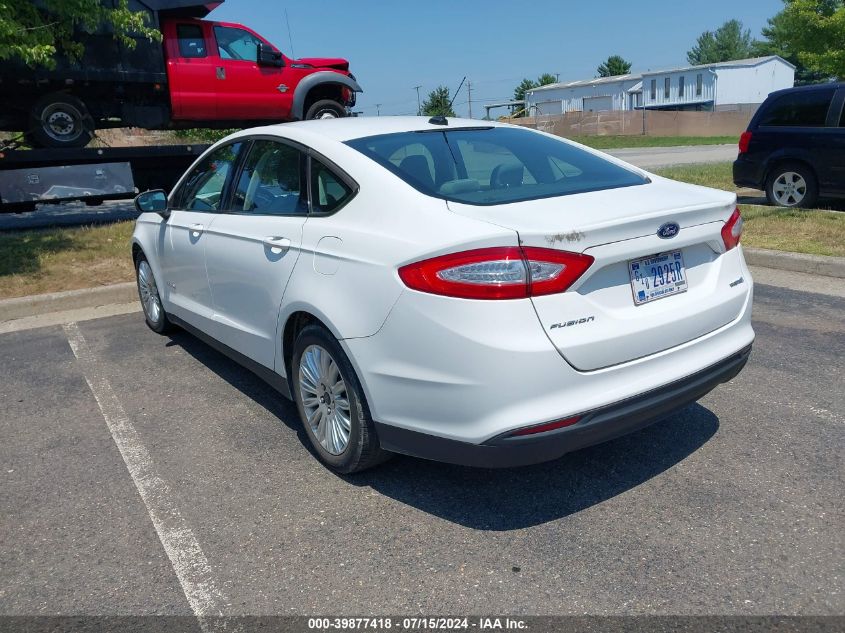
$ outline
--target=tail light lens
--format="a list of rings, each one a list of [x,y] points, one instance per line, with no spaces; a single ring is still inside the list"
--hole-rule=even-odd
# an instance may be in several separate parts
[[[451,297],[474,299],[516,299],[565,292],[589,267],[593,261],[592,256],[550,249],[531,247],[494,247],[454,253],[406,265],[399,269],[399,275],[405,285],[419,291]]]
[[[730,250],[738,245],[740,241],[743,228],[743,220],[737,207],[728,220],[722,228],[721,233],[726,250]]]
[[[738,145],[739,153],[740,155],[745,153],[748,151],[750,142],[752,137],[752,131],[746,131],[741,134]]]

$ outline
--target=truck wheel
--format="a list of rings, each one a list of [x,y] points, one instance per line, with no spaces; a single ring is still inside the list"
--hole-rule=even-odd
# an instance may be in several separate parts
[[[58,93],[45,96],[37,101],[30,112],[30,136],[35,146],[57,148],[66,147],[83,147],[89,143],[93,137],[95,126],[94,121],[84,103],[75,97],[65,94]]]
[[[331,100],[320,100],[310,106],[306,114],[306,120],[317,119],[328,119],[341,118],[346,116],[345,108],[338,102]]]

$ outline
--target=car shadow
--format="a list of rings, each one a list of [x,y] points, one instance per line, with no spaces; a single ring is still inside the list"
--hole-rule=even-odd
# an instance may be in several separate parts
[[[398,456],[374,469],[350,476],[338,476],[352,485],[370,488],[401,503],[453,523],[480,530],[507,531],[529,527],[564,518],[601,503],[638,486],[682,461],[706,443],[719,429],[719,418],[708,409],[696,403],[657,423],[630,435],[603,444],[573,452],[554,461],[534,466],[500,470],[464,467],[402,456]],[[315,454],[300,423],[295,405],[250,372],[188,333],[177,330],[166,345],[177,345],[296,432],[303,447]]]

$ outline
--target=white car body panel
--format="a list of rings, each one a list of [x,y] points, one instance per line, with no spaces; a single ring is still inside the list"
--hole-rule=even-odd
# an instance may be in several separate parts
[[[335,214],[293,218],[174,211],[167,220],[150,213],[140,215],[133,240],[150,261],[165,309],[280,376],[286,375],[283,333],[295,314],[304,312],[319,320],[341,343],[358,375],[374,420],[386,425],[477,445],[515,429],[590,411],[655,389],[705,369],[749,346],[755,337],[750,323],[753,282],[739,247],[726,252],[719,232],[736,206],[734,194],[678,183],[651,175],[649,184],[493,206],[462,204],[424,195],[343,141],[366,136],[430,128],[423,118],[384,117],[302,122],[245,130],[223,140],[274,136],[299,143],[330,159],[360,186],[357,195]],[[567,292],[524,299],[486,301],[445,297],[406,288],[397,273],[401,266],[445,254],[479,248],[521,245],[588,253],[596,261]],[[686,292],[634,307],[626,262],[676,248],[683,251],[689,287]],[[262,240],[269,235],[290,238],[290,245],[280,258],[270,257]],[[682,228],[674,239],[659,239],[656,227],[670,220]],[[551,329],[553,323],[589,315],[596,319],[579,327]],[[593,150],[585,150],[640,174],[645,172]],[[480,126],[478,121],[450,120],[450,126]],[[204,224],[198,240],[189,233],[193,224]]]

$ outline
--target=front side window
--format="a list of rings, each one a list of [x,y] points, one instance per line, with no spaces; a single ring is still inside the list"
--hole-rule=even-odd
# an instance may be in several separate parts
[[[351,140],[347,144],[372,159],[424,194],[462,203],[482,205],[501,204],[644,184],[649,182],[644,176],[610,162],[575,146],[528,130],[495,127],[483,128],[394,133]]]
[[[192,170],[182,185],[180,192],[176,196],[175,203],[177,208],[200,211],[220,211],[223,203],[224,191],[242,145],[240,142],[220,147],[214,151]]]
[[[233,60],[239,60],[257,62],[257,56],[258,46],[262,41],[250,33],[242,29],[230,27],[215,26],[214,30],[217,41],[219,55],[222,59]]]
[[[760,120],[759,125],[764,126],[786,126],[819,127],[824,126],[834,90],[824,90],[801,91],[783,95],[775,100],[767,109]]]
[[[354,194],[354,190],[330,169],[318,160],[312,157],[311,162],[311,194],[312,208],[315,213],[332,213],[344,205]]]
[[[286,215],[307,214],[308,208],[303,175],[305,159],[304,154],[295,148],[281,143],[267,140],[256,140],[253,145],[245,161],[233,193],[232,211],[236,213],[249,213],[275,215]]]
[[[179,53],[182,58],[202,58],[207,56],[207,52],[202,29],[199,25],[193,24],[178,24],[176,28]]]

